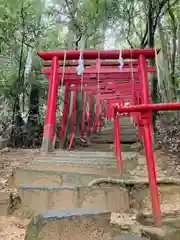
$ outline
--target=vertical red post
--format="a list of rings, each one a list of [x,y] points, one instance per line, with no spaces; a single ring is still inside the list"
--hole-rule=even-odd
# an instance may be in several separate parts
[[[91,120],[92,114],[93,100],[93,96],[90,96],[89,106],[88,119],[87,136],[88,135],[89,135],[91,131]]]
[[[120,175],[122,175],[122,158],[121,153],[120,138],[120,130],[119,121],[119,117],[117,116],[115,116],[114,121],[117,123],[115,124],[116,130],[116,148],[118,163],[118,167],[120,171]]]
[[[64,99],[63,113],[62,118],[61,129],[60,138],[60,142],[62,143],[64,139],[66,125],[67,121],[68,113],[68,102],[69,86],[67,85],[65,86]]]
[[[96,99],[96,114],[94,124],[94,133],[96,133],[98,128],[99,119],[100,105],[100,100],[98,99]]]
[[[106,115],[107,121],[109,119],[110,111],[110,104],[108,100],[107,102],[106,111]]]
[[[81,124],[81,136],[83,137],[84,136],[85,128],[86,113],[86,108],[87,100],[87,96],[86,92],[84,92],[83,107],[82,119]]]
[[[107,119],[107,101],[104,100],[103,103],[103,114],[105,119]]]
[[[115,121],[115,116],[114,119],[114,155],[117,156],[117,130],[116,132],[117,126],[117,121]]]
[[[152,205],[154,216],[156,226],[162,225],[161,224],[161,214],[160,205],[156,175],[155,165],[154,156],[152,149],[152,134],[151,130],[152,126],[151,125],[152,121],[150,118],[151,114],[148,112],[144,112],[146,113],[142,113],[142,116],[141,123],[143,127],[144,146],[145,148],[147,162],[147,166],[149,182],[150,189],[152,202]],[[148,76],[146,58],[142,55],[141,54],[138,61],[139,79],[141,83],[141,98],[142,104],[148,104],[149,102],[149,91]]]
[[[57,57],[56,56],[52,58],[51,71],[53,72],[51,72],[49,85],[48,98],[46,113],[46,117],[43,137],[42,148],[46,154],[47,153],[52,150],[55,133],[56,127],[56,107],[57,103],[58,87],[58,73],[59,61]]]
[[[73,100],[72,107],[71,122],[71,128],[69,142],[69,146],[68,150],[70,150],[72,146],[75,134],[76,126],[75,128],[76,116],[76,106],[77,94],[75,90],[73,93]]]
[[[103,126],[103,120],[104,106],[104,102],[100,101],[100,108],[99,121],[99,132],[100,132]]]

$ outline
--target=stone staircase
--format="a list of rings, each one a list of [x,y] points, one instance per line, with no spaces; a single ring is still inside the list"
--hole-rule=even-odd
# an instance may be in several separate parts
[[[111,152],[104,153],[92,152],[68,152],[58,150],[46,157],[39,157],[34,160],[30,166],[20,167],[14,170],[12,178],[8,183],[14,188],[19,188],[19,193],[22,203],[19,209],[15,211],[18,216],[31,217],[37,214],[41,211],[70,208],[101,208],[112,211],[120,211],[123,207],[127,208],[127,203],[123,193],[124,189],[117,189],[117,187],[111,187],[107,188],[106,186],[102,188],[94,187],[88,187],[88,185],[92,180],[111,177],[112,178],[120,178],[115,158]],[[123,161],[126,169],[134,169],[137,165],[138,153],[129,152],[123,154]],[[113,196],[116,196],[117,201],[113,202]],[[43,201],[39,201],[39,199],[44,199]]]
[[[148,226],[144,225],[148,216],[152,221],[151,212],[151,203],[148,188],[148,182],[147,177],[139,180],[136,176],[132,176],[131,172],[137,169],[141,155],[137,152],[132,152],[130,147],[126,146],[126,151],[122,152],[123,164],[123,176],[120,176],[117,167],[117,161],[114,157],[113,149],[107,149],[113,137],[113,130],[110,126],[109,129],[104,129],[102,133],[94,137],[92,145],[88,148],[81,150],[69,151],[58,150],[54,151],[47,156],[39,156],[30,164],[14,169],[12,176],[9,180],[9,187],[18,189],[18,193],[16,197],[11,197],[11,202],[9,212],[14,215],[23,218],[28,218],[32,219],[28,227],[25,240],[68,239],[81,240],[86,239],[108,240],[120,235],[145,235],[149,238],[153,234]],[[161,196],[161,204],[166,204],[167,202],[171,204],[175,202],[180,204],[180,188],[179,184],[169,180],[165,182],[160,179],[159,185]],[[133,137],[132,133],[133,129],[131,124],[132,132],[128,126],[127,134],[121,130],[125,140],[131,142]],[[169,238],[161,238],[161,235],[156,233],[153,240],[160,239],[171,239]],[[143,216],[143,220],[139,220],[137,216]],[[114,217],[113,213],[121,218]],[[130,240],[137,238],[127,238]],[[99,149],[97,152],[97,145]],[[180,238],[173,238],[175,240]]]
[[[121,117],[119,121],[120,125],[120,131],[121,143],[134,143],[139,141],[138,133],[136,127],[135,129],[132,123],[130,118],[128,117]],[[101,132],[102,139],[105,142],[114,142],[114,135],[112,134],[113,130],[113,122],[112,122],[108,125],[109,126],[104,128],[102,134]]]

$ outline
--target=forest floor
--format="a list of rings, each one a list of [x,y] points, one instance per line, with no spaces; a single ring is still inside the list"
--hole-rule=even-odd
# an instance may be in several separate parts
[[[39,149],[6,149],[9,150],[2,153],[0,153],[0,194],[7,191],[7,181],[12,172],[13,168],[17,167],[18,166],[22,166],[27,163],[30,163],[38,154],[39,156]],[[0,239],[5,240],[24,240],[26,228],[29,222],[29,220],[23,219],[19,219],[15,217],[4,217],[0,216]]]
[[[30,163],[35,157],[39,155],[40,150],[38,149],[6,149],[8,150],[4,152],[0,152],[0,194],[7,191],[8,187],[7,186],[7,182],[8,178],[12,172],[13,168],[17,167],[18,166],[22,166],[27,163]],[[0,239],[5,240],[16,240],[16,239],[20,240],[24,239],[26,228],[29,222],[29,220],[25,220],[19,219],[15,217],[0,217]],[[162,152],[158,151],[160,152],[156,152],[156,164],[157,163],[160,157],[164,159],[163,160],[167,162],[168,160],[168,167],[162,172],[158,172],[158,166],[157,169],[157,176],[162,176],[162,174],[170,177],[171,176],[176,177],[180,176],[180,168],[177,163],[177,158],[175,157],[164,155]],[[144,178],[146,174],[139,168],[136,172],[132,172],[132,175],[135,175],[141,178]]]

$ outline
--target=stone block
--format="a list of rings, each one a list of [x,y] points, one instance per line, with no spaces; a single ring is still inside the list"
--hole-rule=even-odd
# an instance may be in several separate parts
[[[37,218],[32,220],[28,227],[26,235],[24,240],[42,240],[57,239],[61,239],[72,240],[70,239],[78,240],[82,239],[91,240],[108,240],[110,236],[110,212],[93,209],[78,209],[66,209],[62,211],[52,211],[42,212]]]
[[[106,209],[109,211],[121,212],[125,211],[125,212],[129,211],[130,206],[129,195],[128,190],[122,187],[117,186],[115,187],[81,187],[77,188],[69,187],[53,187],[33,185],[21,185],[19,190],[19,194],[21,201],[21,205],[19,209],[13,213],[19,216],[30,217],[37,215],[39,211],[54,210],[61,210],[65,208],[101,208]]]

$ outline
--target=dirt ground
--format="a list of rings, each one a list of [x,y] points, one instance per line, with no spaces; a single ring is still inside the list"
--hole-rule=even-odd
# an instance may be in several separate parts
[[[6,149],[6,151],[2,152],[0,152],[0,195],[1,193],[2,192],[7,191],[7,180],[9,176],[12,172],[12,169],[20,165],[23,166],[23,165],[31,162],[35,157],[39,155],[40,151],[39,149],[32,149],[34,150],[26,149]],[[14,240],[18,239],[19,240],[24,239],[26,228],[29,222],[29,220],[23,220],[13,217],[0,217],[0,239],[5,240]],[[180,176],[180,168],[175,157],[164,155],[161,154],[163,153],[156,153],[156,162],[158,166],[160,154],[162,158],[163,156],[164,161],[168,162],[168,166],[163,172],[163,174],[170,176]],[[139,177],[145,177],[146,173],[139,168],[137,171],[132,173],[132,175],[136,175]],[[162,171],[161,173],[157,173],[157,175],[162,175]]]
[[[29,220],[21,220],[14,217],[0,217],[0,239],[5,240],[24,240],[26,228],[29,222]]]
[[[0,196],[2,192],[7,191],[7,180],[9,176],[12,172],[12,169],[20,165],[22,166],[25,164],[30,163],[38,154],[39,156],[39,149],[5,149],[5,151],[1,152],[0,153]],[[1,217],[0,215],[0,239],[5,240],[23,240],[25,236],[25,234],[26,228],[29,222],[29,220],[22,220],[15,217]]]

